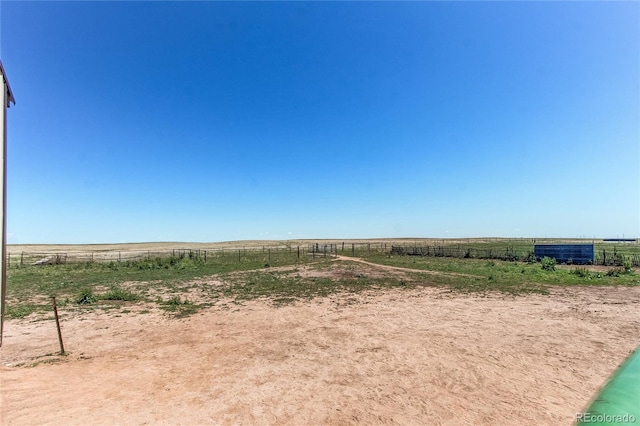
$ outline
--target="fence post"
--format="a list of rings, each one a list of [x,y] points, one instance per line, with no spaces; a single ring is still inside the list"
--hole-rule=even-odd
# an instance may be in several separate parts
[[[21,256],[20,265],[22,268],[23,264],[24,256],[24,252],[21,252]]]
[[[52,297],[52,301],[54,313],[57,329],[60,347],[60,354],[64,356],[65,352],[63,342],[60,325],[56,302],[55,297]]]
[[[206,265],[207,261],[207,252],[205,249],[204,254],[204,262]]]
[[[297,249],[297,257],[299,260],[300,256],[300,247],[298,244]]]
[[[238,262],[242,261],[241,260],[241,251],[242,250],[238,249]]]
[[[121,260],[121,253],[119,250],[118,255],[118,262],[122,261]]]
[[[352,243],[352,257],[355,257],[355,245],[356,244]]]
[[[269,247],[268,252],[268,261],[270,264],[271,260],[271,257],[270,252],[271,254],[271,250]]]

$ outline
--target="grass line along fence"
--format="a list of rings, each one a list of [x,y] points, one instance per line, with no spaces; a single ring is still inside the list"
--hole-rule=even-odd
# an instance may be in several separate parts
[[[427,246],[392,246],[389,254],[405,255],[439,257],[448,257],[478,259],[491,259],[509,261],[535,261],[536,257],[533,250],[518,250],[508,246],[503,249],[482,249],[467,247]],[[609,250],[603,248],[595,252],[593,264],[607,266],[623,266],[625,261],[629,261],[633,267],[640,267],[640,254],[624,254],[617,251],[616,248]]]
[[[144,250],[100,251],[50,253],[44,252],[24,252],[7,254],[7,268],[16,268],[30,266],[68,264],[125,262],[151,261],[155,259],[189,259],[200,262],[215,261],[223,260],[227,262],[241,262],[249,259],[253,261],[259,258],[267,264],[283,256],[300,258],[308,255],[307,248],[299,246],[292,247],[267,247],[204,249],[188,249]]]
[[[317,256],[324,256],[331,254],[352,256],[363,255],[370,252],[383,252],[387,254],[478,259],[491,259],[509,261],[535,261],[534,248],[535,243],[594,243],[595,249],[594,264],[606,266],[623,266],[625,261],[629,261],[635,267],[640,267],[640,244],[625,242],[619,245],[612,244],[608,242],[591,240],[521,239],[483,239],[479,241],[471,239],[464,240],[432,240],[432,244],[421,244],[417,241],[411,244],[395,244],[384,242],[350,242],[312,243],[307,246],[307,251]]]

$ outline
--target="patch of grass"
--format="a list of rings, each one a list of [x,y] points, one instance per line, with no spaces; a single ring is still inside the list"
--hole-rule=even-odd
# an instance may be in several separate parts
[[[634,275],[634,273],[633,269],[629,268],[628,269],[623,267],[624,268],[610,268],[605,274],[609,277],[620,277],[629,275]]]
[[[107,293],[99,297],[102,301],[103,300],[126,301],[133,302],[140,300],[140,296],[128,290],[122,288],[118,286],[113,286]]]
[[[570,271],[570,273],[575,275],[581,278],[591,279],[594,276],[598,276],[586,268],[580,268],[580,267]]]
[[[5,303],[5,315],[9,318],[13,318],[17,319],[20,318],[24,318],[33,313],[40,310],[40,308],[38,305],[30,304],[15,304]]]
[[[594,285],[622,285],[633,286],[640,285],[640,279],[635,273],[624,274],[620,268],[608,275],[593,272],[586,270],[579,272],[562,268],[554,270],[542,269],[540,263],[515,262],[494,260],[464,259],[440,257],[404,256],[399,255],[389,256],[384,253],[371,253],[361,256],[367,260],[379,264],[437,272],[439,274],[418,274],[415,278],[418,283],[446,286],[457,291],[472,292],[497,291],[509,294],[546,293],[549,286]]]
[[[50,309],[49,296],[56,296],[60,300],[67,300],[69,306],[80,304],[93,307],[98,300],[137,302],[144,299],[141,295],[152,286],[162,294],[178,289],[180,283],[213,275],[241,271],[262,269],[267,262],[272,267],[277,266],[305,264],[314,260],[309,256],[297,257],[297,253],[286,250],[272,251],[269,258],[269,253],[242,250],[238,257],[238,251],[210,253],[205,263],[203,257],[189,256],[145,259],[141,260],[103,263],[85,263],[46,265],[38,266],[26,264],[20,267],[9,268],[7,272],[7,296],[12,304],[12,313],[7,315],[20,317],[30,311]],[[120,285],[127,281],[132,290],[124,290]],[[109,288],[106,294],[101,295],[97,288]],[[59,303],[59,307],[64,308],[64,304]]]
[[[521,295],[533,293],[548,294],[548,286],[529,279],[514,279],[513,277],[522,275],[519,269],[515,268],[510,271],[500,271],[481,276],[429,275],[423,274],[418,278],[429,285],[443,286],[457,292],[468,293],[477,293],[498,292],[511,295]]]
[[[227,285],[219,290],[221,296],[231,298],[237,301],[265,298],[271,299],[276,306],[292,303],[296,300],[305,300],[337,293],[355,293],[374,288],[407,287],[412,285],[405,280],[400,280],[396,278],[370,278],[363,274],[356,274],[351,278],[311,277],[302,277],[294,272],[289,273],[269,271],[251,272],[238,275],[223,277]],[[320,270],[331,267],[331,262],[323,262],[313,267]]]
[[[185,298],[184,301],[180,296],[176,295],[167,301],[161,303],[161,308],[171,313],[176,317],[180,318],[188,316],[194,314],[203,306],[197,305]]]

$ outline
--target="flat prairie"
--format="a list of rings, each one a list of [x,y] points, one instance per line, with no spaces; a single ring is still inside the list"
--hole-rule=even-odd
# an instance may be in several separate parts
[[[424,245],[443,244],[476,244],[502,242],[533,242],[529,239],[479,238],[447,239],[432,238],[374,238],[370,239],[303,239],[281,240],[250,240],[201,243],[185,242],[149,242],[127,243],[93,244],[8,244],[7,251],[14,254],[21,253],[48,253],[65,252],[82,253],[96,251],[125,251],[129,250],[136,251],[144,250],[157,251],[177,249],[207,249],[214,250],[228,248],[248,248],[298,246],[306,246],[313,243],[326,244],[340,244],[345,243],[346,246],[353,243],[358,245],[369,244],[376,246],[387,244],[406,245],[420,244]]]

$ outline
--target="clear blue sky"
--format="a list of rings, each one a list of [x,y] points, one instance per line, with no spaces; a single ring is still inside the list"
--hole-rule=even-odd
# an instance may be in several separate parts
[[[283,2],[23,2],[2,0],[0,4],[0,55],[18,104],[9,109],[8,230],[10,243],[86,243],[156,241],[215,241],[245,239],[504,236],[509,237],[638,237],[640,233],[640,2]]]

